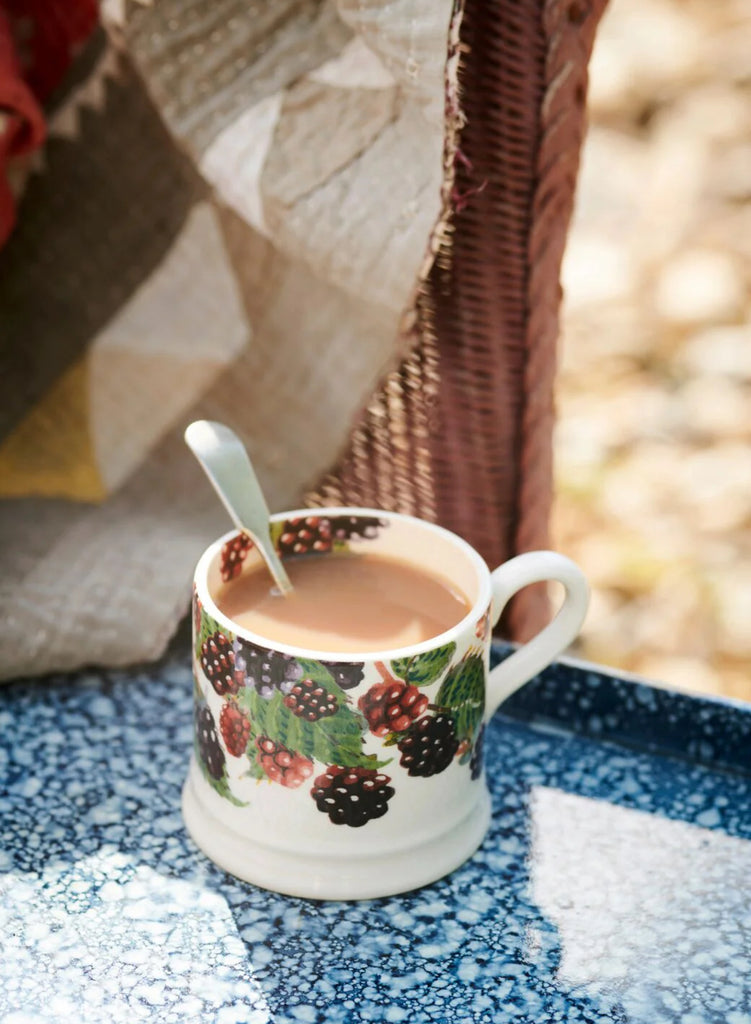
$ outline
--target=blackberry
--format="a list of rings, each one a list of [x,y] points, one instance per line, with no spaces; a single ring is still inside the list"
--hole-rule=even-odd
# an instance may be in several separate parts
[[[301,555],[314,551],[323,553],[330,551],[333,545],[330,519],[323,517],[309,516],[290,519],[284,522],[277,546],[279,553],[282,557],[289,555]]]
[[[315,778],[311,793],[319,811],[327,813],[332,823],[360,827],[370,820],[383,816],[388,811],[388,802],[394,794],[394,789],[389,785],[391,778],[372,769],[359,767],[353,768],[335,766],[327,767],[326,773]]]
[[[241,675],[244,685],[252,685],[263,698],[270,699],[277,689],[284,694],[289,693],[295,683],[303,673],[299,664],[291,655],[256,647],[239,640],[235,657],[236,671]]]
[[[219,743],[215,721],[211,712],[206,705],[196,709],[194,716],[194,722],[196,741],[200,758],[211,776],[218,780],[223,777],[225,765],[225,756]]]
[[[264,735],[255,739],[257,750],[256,761],[270,780],[289,788],[297,788],[313,773],[313,761]]]
[[[220,555],[220,570],[222,581],[227,582],[241,573],[242,563],[253,546],[252,542],[248,536],[242,533],[238,533],[223,545]]]
[[[310,679],[303,679],[292,687],[291,691],[284,699],[284,704],[297,716],[311,722],[336,714],[339,706],[335,696],[327,691],[324,687]]]
[[[484,757],[485,724],[483,724],[479,731],[469,763],[471,777],[474,781],[479,778],[483,771]]]
[[[397,745],[401,753],[400,764],[407,769],[410,776],[428,777],[443,771],[448,767],[457,751],[459,744],[453,719],[450,715],[440,713],[434,716],[427,716],[414,723]]]
[[[345,691],[357,687],[364,677],[364,667],[363,663],[353,663],[321,662],[331,674],[338,686]]]
[[[334,538],[338,540],[345,540],[354,538],[365,539],[371,539],[377,536],[379,529],[387,525],[387,521],[378,517],[352,516],[337,516],[330,521]]]
[[[216,631],[208,637],[201,647],[201,665],[204,672],[217,694],[222,696],[228,693],[236,693],[242,684],[236,673],[235,654],[232,643],[222,632]]]
[[[250,734],[250,722],[247,717],[234,702],[226,702],[222,708],[220,715],[220,729],[227,753],[239,758],[245,752]]]
[[[302,555],[311,552],[328,552],[333,548],[334,542],[357,538],[363,539],[377,536],[379,528],[385,525],[386,521],[377,517],[341,516],[330,518],[312,515],[305,517],[298,517],[284,521],[277,545],[281,557],[292,555]]]
[[[405,732],[412,724],[428,708],[428,697],[420,692],[417,687],[398,680],[375,684],[358,700],[358,706],[365,716],[372,732],[378,736],[383,736],[390,732]]]

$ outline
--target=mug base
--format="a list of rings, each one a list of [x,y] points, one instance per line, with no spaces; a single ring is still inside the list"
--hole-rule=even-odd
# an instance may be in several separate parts
[[[188,832],[201,851],[220,867],[241,880],[281,894],[323,900],[361,900],[389,896],[410,891],[438,880],[457,868],[476,851],[485,836],[490,820],[490,798],[484,787],[479,799],[466,815],[444,833],[406,848],[353,859],[350,852],[345,860],[332,857],[330,852],[317,856],[307,849],[304,856],[264,845],[234,831],[216,817],[202,801],[191,769],[182,792],[182,813]]]

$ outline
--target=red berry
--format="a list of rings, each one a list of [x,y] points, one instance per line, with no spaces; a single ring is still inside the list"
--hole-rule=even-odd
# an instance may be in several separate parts
[[[236,757],[240,757],[245,752],[250,734],[250,723],[246,715],[233,703],[229,702],[222,707],[220,718],[220,728],[227,752]]]
[[[302,555],[311,551],[324,552],[331,550],[332,544],[332,533],[331,524],[328,519],[315,516],[311,516],[303,518],[298,517],[284,521],[278,544],[279,553],[283,556],[288,555]]]
[[[372,732],[379,737],[391,732],[405,732],[412,724],[428,707],[428,697],[413,685],[397,680],[375,684],[359,699],[358,706],[365,716]]]
[[[253,545],[249,537],[241,532],[223,545],[220,556],[220,571],[222,580],[226,582],[238,575],[241,571],[243,562]]]
[[[298,788],[313,772],[313,761],[287,748],[282,744],[276,743],[267,736],[257,737],[255,742],[258,752],[256,756],[256,761],[270,780],[279,783],[288,788]]]

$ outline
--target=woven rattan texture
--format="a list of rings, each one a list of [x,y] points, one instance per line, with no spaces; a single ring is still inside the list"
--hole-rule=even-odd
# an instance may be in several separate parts
[[[387,376],[353,432],[349,450],[311,498],[313,504],[335,502],[378,505],[434,519],[466,537],[492,566],[519,552],[547,546],[552,490],[552,443],[561,261],[571,214],[584,127],[588,61],[605,0],[544,0],[523,4],[508,0],[491,5],[469,0],[461,20],[461,106],[465,123],[453,148],[454,170],[449,224],[440,237],[439,254],[418,297],[410,349],[398,368]],[[522,640],[538,630],[549,615],[544,586],[520,593],[505,619],[505,633]]]

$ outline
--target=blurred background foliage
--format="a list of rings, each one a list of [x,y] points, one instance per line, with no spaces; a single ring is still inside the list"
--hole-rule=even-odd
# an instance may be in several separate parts
[[[564,305],[556,444],[557,496],[553,527],[554,544],[580,562],[593,584],[593,602],[579,654],[687,689],[751,699],[751,178],[751,3],[739,0],[612,0],[601,27],[591,65],[589,128],[564,272]]]

